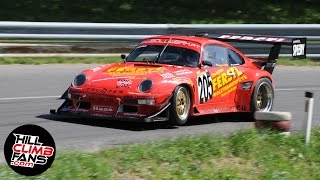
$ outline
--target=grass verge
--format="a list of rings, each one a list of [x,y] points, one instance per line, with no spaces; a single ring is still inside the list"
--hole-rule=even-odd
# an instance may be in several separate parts
[[[75,58],[69,57],[51,57],[45,58],[41,57],[37,58],[23,58],[4,57],[0,58],[0,64],[52,64],[71,63],[75,63],[94,64],[92,63],[99,64],[104,64],[116,62],[120,62],[123,60],[118,57],[79,57]],[[320,60],[304,59],[303,59],[302,59],[280,58],[277,63],[277,65],[298,66],[320,66]]]
[[[251,130],[241,131],[228,136],[206,135],[194,137],[185,137],[172,140],[159,141],[146,144],[128,145],[117,148],[108,149],[93,153],[65,152],[58,152],[56,159],[51,168],[40,176],[36,177],[38,179],[316,179],[320,177],[320,129],[313,130],[312,139],[310,146],[305,146],[303,137],[299,135],[295,135],[287,137],[272,132]],[[15,174],[6,164],[0,167],[0,177],[5,177],[5,179],[23,179],[27,178]]]
[[[306,58],[308,59],[300,59],[284,58],[280,58],[277,63],[277,65],[295,66],[320,66],[320,60],[318,59],[319,60],[312,59]]]

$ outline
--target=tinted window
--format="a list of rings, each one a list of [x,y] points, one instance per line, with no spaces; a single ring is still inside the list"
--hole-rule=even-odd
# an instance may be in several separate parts
[[[132,52],[131,52],[127,58],[127,61],[130,62],[137,61],[135,62],[142,61],[153,61],[157,63],[166,64],[185,66],[195,67],[198,66],[200,55],[198,52],[190,49],[179,47],[171,46],[167,46],[161,56],[162,57],[158,57],[161,53],[164,47],[165,46],[155,45],[146,45],[144,46],[139,46]]]
[[[230,66],[231,65],[240,65],[244,63],[244,61],[242,57],[238,54],[232,50],[230,48],[228,51],[229,55]]]
[[[218,65],[226,66],[229,64],[228,61],[229,58],[228,49],[224,47],[220,46],[213,45],[209,45],[205,47],[204,51],[204,55],[203,60],[210,62],[214,66],[220,66]]]

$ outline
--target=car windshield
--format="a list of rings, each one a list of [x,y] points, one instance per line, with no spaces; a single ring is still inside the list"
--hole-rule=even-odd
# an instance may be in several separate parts
[[[196,51],[190,49],[179,47],[171,46],[167,46],[163,52],[162,54],[161,51],[163,50],[164,46],[160,45],[143,45],[137,47],[129,54],[127,58],[127,62],[140,62],[144,61],[149,62],[154,62],[164,64],[195,67],[198,66],[200,54]],[[160,55],[161,53],[161,57],[157,57]]]

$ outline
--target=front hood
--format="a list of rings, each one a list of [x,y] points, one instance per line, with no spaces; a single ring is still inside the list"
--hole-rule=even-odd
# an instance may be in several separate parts
[[[155,76],[164,73],[168,71],[166,68],[160,65],[153,64],[137,63],[116,63],[118,64],[113,64],[109,66],[104,67],[102,66],[98,71],[94,72],[87,71],[86,74],[88,75],[91,82],[91,85],[96,86],[101,86],[107,87],[112,84],[115,84],[111,82],[117,81],[116,82],[120,79],[140,80],[140,81],[144,79],[151,79]]]
[[[137,91],[137,88],[142,81],[146,79],[151,79],[154,84],[161,84],[161,86],[171,82],[167,81],[175,78],[186,78],[194,73],[193,68],[170,65],[160,64],[134,63],[119,63],[101,66],[82,72],[87,75],[87,81],[85,84],[86,87],[96,87],[98,88],[123,90],[128,91]]]

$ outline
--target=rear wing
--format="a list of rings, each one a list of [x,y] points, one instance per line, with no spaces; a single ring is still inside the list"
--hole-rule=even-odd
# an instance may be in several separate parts
[[[197,33],[196,36],[200,37],[204,37],[213,39],[226,42],[250,43],[263,44],[269,44],[273,45],[271,48],[266,64],[264,67],[264,69],[271,73],[272,73],[273,70],[276,62],[279,56],[281,47],[282,45],[287,46],[291,46],[292,57],[302,59],[306,58],[306,48],[307,50],[306,42],[306,38],[292,38],[288,37],[268,36],[259,35],[237,34],[219,34],[201,33]]]

